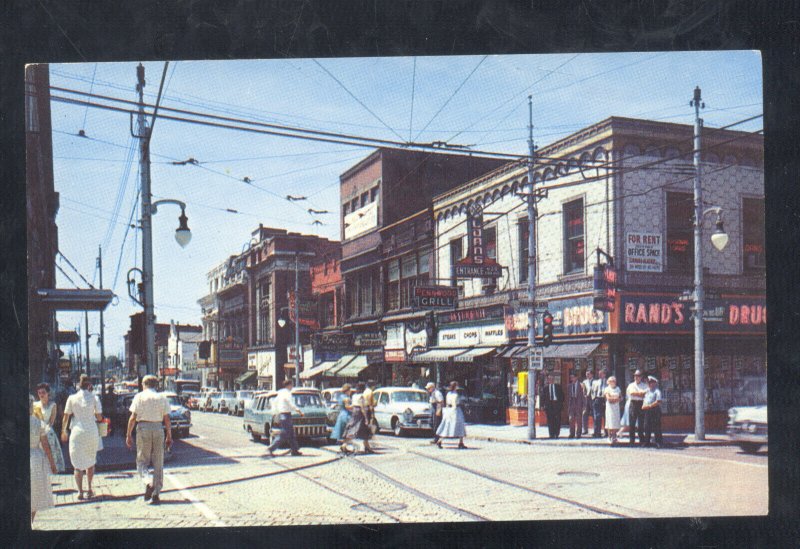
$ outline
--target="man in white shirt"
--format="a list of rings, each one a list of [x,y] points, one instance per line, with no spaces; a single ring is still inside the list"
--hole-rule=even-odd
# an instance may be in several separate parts
[[[292,456],[301,456],[293,428],[292,411],[296,411],[302,417],[304,414],[301,409],[296,406],[293,400],[292,393],[293,383],[291,379],[287,379],[283,384],[283,388],[279,390],[271,406],[274,413],[279,413],[279,425],[280,431],[274,441],[268,448],[269,455],[274,457],[274,450],[280,446],[284,441],[290,446]]]
[[[437,431],[442,419],[442,413],[444,405],[444,398],[442,393],[436,386],[434,382],[428,382],[426,388],[429,394],[429,402],[431,406],[431,411],[432,415],[431,420],[433,435],[432,444],[436,444],[439,438],[437,434]]]
[[[164,394],[157,392],[158,380],[154,375],[148,375],[143,378],[142,383],[144,390],[134,396],[130,409],[131,415],[128,423],[126,441],[128,448],[132,448],[132,430],[136,425],[137,468],[140,477],[146,485],[144,496],[145,501],[152,500],[151,504],[158,504],[160,491],[163,485],[163,468],[165,440],[168,447],[172,445],[171,425],[169,417],[170,407]],[[147,470],[151,462],[153,467],[152,482],[147,482]]]
[[[637,427],[638,422],[638,430],[640,445],[643,441],[644,427],[644,416],[642,413],[642,408],[644,397],[648,389],[647,385],[642,379],[642,372],[637,369],[634,373],[634,381],[629,384],[626,391],[627,398],[630,399],[629,416],[629,428],[630,436],[629,443],[632,447],[635,443]]]
[[[592,417],[592,401],[591,394],[593,379],[593,371],[587,368],[585,380],[581,382],[584,389],[585,399],[585,409],[583,413],[582,424],[582,435],[588,435],[588,421],[589,417]]]
[[[643,402],[642,409],[644,413],[644,431],[643,446],[649,447],[651,434],[655,433],[655,444],[657,448],[662,448],[661,414],[662,416],[661,405],[662,397],[661,392],[658,388],[658,381],[656,377],[652,376],[648,376],[648,389],[644,397]]]
[[[594,428],[593,438],[601,438],[601,426],[605,416],[605,403],[604,391],[607,386],[606,377],[606,371],[603,369],[599,371],[599,379],[594,380],[592,384],[591,395],[593,416]]]

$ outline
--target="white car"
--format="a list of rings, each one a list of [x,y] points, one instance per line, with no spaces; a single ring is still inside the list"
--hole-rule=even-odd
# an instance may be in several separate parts
[[[235,392],[234,404],[228,408],[228,414],[239,416],[244,416],[244,410],[252,404],[254,397],[254,391],[250,390],[240,390]]]
[[[374,416],[379,429],[391,430],[397,436],[402,436],[405,432],[416,431],[432,431],[432,425],[431,421],[432,411],[429,402],[429,394],[423,390],[406,387],[384,387],[374,391],[373,395],[375,402]]]
[[[728,412],[729,418],[727,433],[731,440],[738,444],[742,450],[748,453],[755,453],[763,446],[768,446],[768,436],[767,405],[749,406],[733,407]]]

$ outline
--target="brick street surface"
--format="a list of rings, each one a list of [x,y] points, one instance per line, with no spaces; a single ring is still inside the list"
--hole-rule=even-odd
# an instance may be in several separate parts
[[[264,443],[251,442],[242,428],[242,418],[199,412],[194,414],[192,436],[175,442],[173,457],[167,465],[160,506],[148,505],[142,500],[143,486],[133,469],[101,472],[95,476],[95,499],[79,502],[71,475],[53,475],[56,507],[37,514],[33,529],[50,530],[195,527],[504,520],[595,519],[602,518],[743,515],[767,514],[767,454],[747,455],[734,446],[718,444],[679,444],[663,450],[609,446],[597,440],[583,441],[537,439],[532,445],[513,442],[524,438],[524,429],[505,427],[505,437],[496,436],[497,431],[475,425],[467,449],[438,448],[422,437],[399,438],[380,434],[373,442],[378,455],[340,457],[335,446],[304,446],[302,457],[268,457]]]

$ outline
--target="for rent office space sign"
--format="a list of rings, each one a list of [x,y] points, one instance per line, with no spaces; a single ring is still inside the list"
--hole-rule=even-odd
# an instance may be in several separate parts
[[[662,235],[657,233],[637,232],[628,232],[626,235],[626,268],[628,271],[649,272],[663,272]]]

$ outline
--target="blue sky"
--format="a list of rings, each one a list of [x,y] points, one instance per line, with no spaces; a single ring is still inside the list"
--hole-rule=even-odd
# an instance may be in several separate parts
[[[370,58],[170,62],[161,105],[281,124],[394,140],[447,141],[486,150],[527,153],[527,94],[534,95],[534,139],[540,147],[610,116],[626,116],[692,124],[693,110],[688,103],[697,84],[703,89],[705,126],[718,127],[762,113],[761,55],[752,51],[724,52],[706,52]],[[173,238],[179,208],[165,205],[154,218],[155,303],[158,322],[200,323],[200,309],[196,301],[206,293],[206,272],[229,255],[240,252],[258,223],[338,239],[338,176],[372,149],[291,139],[186,124],[162,119],[156,122],[151,145],[153,196],[185,201],[193,240],[185,250]],[[104,244],[104,283],[120,297],[105,313],[107,354],[121,353],[130,315],[140,310],[128,297],[125,281],[127,270],[141,263],[141,238],[134,229],[126,230],[138,186],[138,147],[130,135],[128,115],[53,102],[52,113],[55,187],[62,197],[58,218],[60,251],[91,281],[97,282],[95,267],[98,245]],[[136,62],[51,65],[51,85],[136,100]],[[146,100],[154,102],[164,62],[146,62]],[[61,329],[83,328],[83,314],[59,313]],[[287,194],[308,196],[308,201],[292,204],[281,198]],[[750,131],[762,128],[761,118],[736,127]],[[332,214],[314,217],[305,211],[308,207],[331,210]],[[200,166],[174,166],[172,160],[198,159]],[[99,331],[97,313],[90,315],[90,333]],[[75,282],[85,287],[63,260],[60,264]],[[73,287],[60,272],[58,287]],[[82,128],[90,140],[75,136]]]

